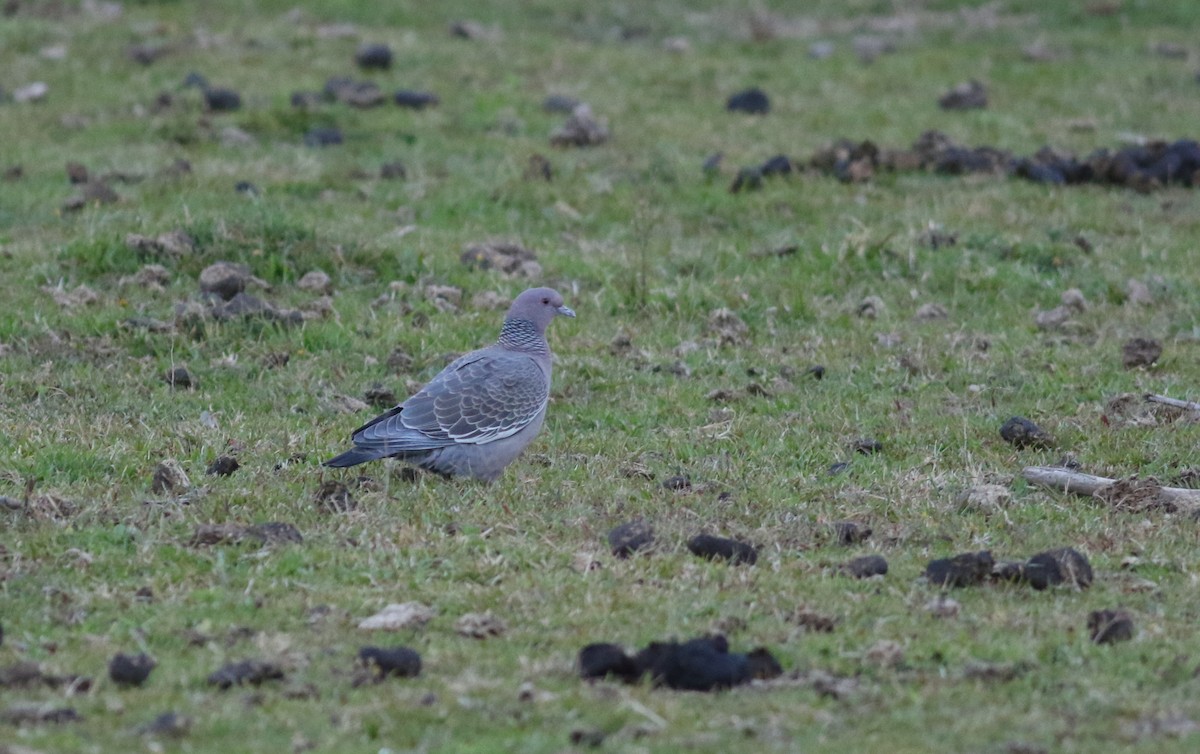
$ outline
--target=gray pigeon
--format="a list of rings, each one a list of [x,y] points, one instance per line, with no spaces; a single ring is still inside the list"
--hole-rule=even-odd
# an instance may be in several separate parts
[[[551,354],[544,332],[557,315],[575,317],[574,311],[565,306],[560,294],[549,288],[532,288],[519,295],[510,306],[497,343],[456,359],[412,397],[354,431],[352,438],[355,447],[324,463],[328,467],[347,467],[391,456],[446,476],[467,476],[489,482],[497,478],[540,432],[547,408],[551,378]]]

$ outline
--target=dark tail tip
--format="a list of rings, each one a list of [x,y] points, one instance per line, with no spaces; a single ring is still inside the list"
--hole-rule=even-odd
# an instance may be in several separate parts
[[[378,458],[377,454],[372,451],[354,448],[326,461],[322,465],[327,467],[340,468],[352,467]]]

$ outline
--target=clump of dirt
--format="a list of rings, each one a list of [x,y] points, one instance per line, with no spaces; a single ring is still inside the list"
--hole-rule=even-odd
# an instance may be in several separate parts
[[[619,558],[627,558],[639,551],[644,552],[652,547],[655,541],[653,526],[643,520],[636,520],[619,525],[608,533],[608,541],[613,555]]]
[[[344,513],[357,508],[357,502],[346,485],[338,480],[327,480],[321,484],[314,496],[318,510],[327,513]]]
[[[460,256],[460,261],[469,268],[485,270],[497,270],[506,276],[528,278],[537,278],[542,276],[542,267],[536,260],[536,255],[517,242],[500,240],[474,243],[467,246]]]
[[[226,664],[208,676],[207,682],[225,691],[235,686],[253,685],[258,686],[269,681],[276,681],[284,679],[285,675],[284,670],[274,663],[257,660],[245,660],[237,662]]]
[[[1163,492],[1162,485],[1153,477],[1142,478],[1135,475],[1118,480],[1095,493],[1094,497],[1110,506],[1115,510],[1126,512],[1141,513],[1152,511],[1171,513],[1179,511],[1179,500]]]
[[[236,457],[227,454],[219,456],[210,463],[206,469],[206,474],[217,476],[227,476],[231,475],[240,468],[240,463]]]
[[[108,667],[109,677],[113,682],[122,687],[141,686],[147,679],[157,664],[152,658],[143,653],[136,655],[130,655],[119,653],[111,658]]]
[[[378,682],[390,677],[410,678],[419,676],[422,668],[421,655],[415,650],[402,646],[383,648],[372,646],[363,646],[358,653],[358,660],[362,666],[371,672],[373,681]]]
[[[360,67],[366,70],[386,70],[391,68],[393,61],[393,54],[389,45],[381,43],[364,43],[357,50],[354,57],[355,63]]]
[[[481,613],[468,613],[461,616],[455,623],[455,629],[459,634],[469,638],[482,639],[503,635],[507,630],[507,625],[504,620],[489,612]]]
[[[431,620],[435,614],[431,608],[419,602],[407,602],[388,605],[381,611],[359,622],[358,628],[364,630],[398,630],[422,627]]]
[[[1162,343],[1158,340],[1136,337],[1125,342],[1122,347],[1122,364],[1127,369],[1152,366],[1161,358],[1163,351]]]
[[[715,337],[720,346],[741,346],[746,344],[749,338],[749,328],[739,315],[730,309],[723,307],[710,311],[705,329],[706,334]]]
[[[862,543],[868,539],[873,532],[871,527],[854,521],[838,521],[829,525],[834,541],[843,546],[850,546]]]
[[[945,110],[959,110],[982,109],[987,107],[988,101],[986,86],[974,79],[961,83],[953,87],[938,99],[938,105]]]
[[[581,649],[578,659],[579,675],[585,680],[612,678],[634,684],[647,674],[655,685],[678,690],[711,691],[729,688],[747,683],[754,679],[770,679],[782,675],[782,667],[766,648],[757,648],[746,654],[730,652],[727,640],[722,634],[694,639],[684,642],[652,642],[631,658],[619,645],[608,643],[591,644]]]
[[[847,182],[870,180],[879,170],[898,172],[924,171],[950,175],[985,173],[1009,176],[1035,182],[1062,185],[1096,184],[1113,185],[1148,191],[1172,185],[1193,187],[1200,183],[1200,143],[1192,139],[1181,139],[1173,142],[1157,141],[1115,149],[1099,149],[1082,158],[1068,152],[1045,147],[1026,157],[1018,157],[1007,151],[987,146],[968,147],[957,143],[940,131],[926,131],[907,149],[881,149],[870,141],[855,141],[843,138],[816,152],[807,163],[812,169]],[[956,90],[947,95],[946,102],[956,107],[986,105],[986,92],[974,89],[968,84],[961,92]]]
[[[1007,442],[1017,448],[1048,449],[1053,445],[1053,440],[1049,434],[1031,420],[1020,416],[1014,416],[1007,420],[1000,428],[1000,436]]]
[[[397,106],[409,109],[420,110],[436,106],[440,103],[440,98],[434,92],[419,90],[399,89],[393,93],[393,101]]]
[[[739,112],[751,114],[762,115],[769,113],[771,108],[769,96],[760,88],[754,87],[738,92],[730,96],[726,102],[726,110],[733,112]]]
[[[248,526],[237,524],[197,524],[188,543],[192,546],[208,546],[248,542],[259,545],[302,544],[304,539],[298,529],[291,524],[280,522],[268,522]]]
[[[886,560],[882,555],[872,554],[854,558],[841,565],[839,571],[854,578],[861,579],[887,575],[889,568]]]
[[[702,534],[696,536],[689,540],[687,544],[689,551],[696,556],[710,560],[724,560],[733,565],[747,564],[752,566],[757,562],[758,554],[757,549],[751,544],[731,539]]]
[[[1090,612],[1087,619],[1087,625],[1090,637],[1093,642],[1099,644],[1109,644],[1132,640],[1135,632],[1134,622],[1131,613],[1121,609],[1104,609]]]
[[[564,123],[550,135],[550,142],[553,146],[562,147],[588,147],[602,144],[608,141],[611,135],[606,119],[596,117],[592,112],[590,105],[583,103],[578,105]]]
[[[833,633],[839,621],[836,617],[820,613],[806,606],[800,606],[793,611],[788,620],[810,632],[817,633]]]
[[[963,553],[950,558],[936,559],[927,564],[925,576],[930,583],[944,587],[966,587],[978,585],[991,576],[994,564],[991,551],[984,551]]]

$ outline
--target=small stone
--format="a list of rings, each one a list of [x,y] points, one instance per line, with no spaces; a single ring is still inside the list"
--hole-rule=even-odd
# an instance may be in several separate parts
[[[810,43],[808,50],[808,56],[815,60],[824,60],[832,56],[836,50],[836,46],[834,42],[825,40],[820,40]]]
[[[207,475],[224,476],[228,476],[234,473],[240,466],[239,461],[234,457],[230,455],[220,455],[206,468]]]
[[[400,646],[388,648],[365,646],[360,649],[358,655],[359,661],[363,664],[374,669],[379,680],[391,676],[406,678],[419,676],[422,668],[422,661],[419,653],[411,648]]]
[[[961,604],[957,601],[944,594],[939,594],[925,604],[924,609],[935,617],[942,618],[953,618],[957,617],[961,609]]]
[[[36,102],[40,101],[46,97],[49,91],[49,87],[46,83],[38,81],[13,89],[12,96],[13,101],[19,103]]]
[[[468,613],[461,616],[455,623],[455,629],[459,634],[470,638],[483,639],[504,634],[507,630],[507,625],[503,620],[489,612],[482,613]]]
[[[889,568],[886,560],[882,555],[873,554],[854,558],[840,566],[840,570],[847,575],[860,579],[887,575]]]
[[[242,194],[252,196],[257,196],[261,194],[261,192],[257,186],[252,182],[243,180],[235,183],[234,187],[236,192]]]
[[[1017,448],[1047,449],[1053,445],[1052,438],[1036,424],[1030,420],[1020,416],[1014,416],[1007,420],[1000,428],[1000,436],[1007,442]]]
[[[393,54],[391,49],[388,45],[379,43],[367,43],[359,47],[355,55],[355,61],[358,66],[364,69],[388,70],[393,64]]]
[[[1057,330],[1062,328],[1071,322],[1071,318],[1075,312],[1072,308],[1064,306],[1059,306],[1046,311],[1039,311],[1034,314],[1035,325],[1042,330]]]
[[[918,321],[928,321],[943,320],[948,318],[948,310],[942,305],[935,303],[927,303],[920,306],[913,317]]]
[[[254,660],[246,660],[227,664],[210,674],[207,680],[209,684],[217,687],[223,691],[236,686],[250,685],[257,686],[268,681],[282,680],[285,676],[283,670],[273,663]]]
[[[664,51],[679,55],[685,54],[691,51],[691,45],[690,41],[687,37],[677,36],[665,38],[662,43]]]
[[[176,366],[167,370],[162,379],[171,387],[178,389],[192,389],[195,385],[195,381],[188,369],[184,366]]]
[[[157,465],[153,474],[151,489],[156,494],[178,494],[190,488],[190,481],[181,464],[176,459],[166,459]]]
[[[857,316],[867,319],[876,319],[886,308],[882,298],[872,295],[866,297],[861,301],[856,310]]]
[[[812,375],[814,379],[819,381],[822,380],[826,372],[826,368],[822,365],[815,365],[808,367],[805,371],[806,374]]]
[[[756,563],[758,555],[756,548],[750,544],[731,539],[707,535],[697,535],[688,541],[687,545],[692,554],[710,560],[724,560],[734,565],[745,564],[752,565]]]
[[[1088,306],[1086,299],[1081,290],[1077,288],[1071,288],[1064,291],[1060,296],[1060,304],[1065,307],[1077,313],[1082,313],[1087,310]]]
[[[962,509],[973,510],[988,515],[998,512],[1007,508],[1011,502],[1011,493],[1005,486],[993,484],[979,484],[971,487],[959,494],[956,500],[956,505]]]
[[[859,35],[852,40],[852,46],[855,54],[863,64],[870,64],[883,55],[895,52],[896,48],[895,42],[888,38],[870,35]]]
[[[396,604],[389,604],[382,610],[374,615],[364,619],[358,623],[358,628],[364,630],[383,630],[394,631],[420,628],[430,621],[436,615],[431,608],[419,602],[407,602]]]
[[[315,293],[324,294],[329,294],[332,290],[332,281],[329,275],[321,270],[311,270],[303,275],[297,283],[297,287],[303,290]]]
[[[966,587],[978,585],[991,575],[994,561],[990,551],[984,551],[964,553],[948,558],[932,560],[926,567],[925,576],[931,584],[944,587]]]
[[[754,87],[736,93],[730,96],[726,103],[726,109],[731,112],[740,112],[752,114],[767,114],[771,107],[768,95],[761,89]]]
[[[410,109],[421,110],[431,107],[437,106],[440,102],[439,97],[432,92],[401,89],[396,91],[393,96],[394,103],[398,106]]]
[[[1126,303],[1132,305],[1138,305],[1147,306],[1153,304],[1155,300],[1154,295],[1147,284],[1137,279],[1131,278],[1126,282]]]
[[[1122,364],[1127,369],[1152,366],[1162,357],[1163,347],[1160,341],[1139,337],[1135,337],[1125,342],[1122,347]]]
[[[1131,614],[1124,610],[1118,609],[1103,609],[1089,613],[1087,623],[1089,634],[1092,641],[1098,644],[1110,644],[1131,640],[1134,635],[1134,623]]]
[[[642,519],[619,525],[610,531],[608,535],[608,541],[613,555],[619,558],[627,558],[636,552],[646,550],[652,546],[655,541],[653,527]]]
[[[156,662],[150,657],[143,653],[136,655],[128,655],[119,653],[110,660],[108,670],[110,679],[119,686],[127,687],[132,686],[141,686],[147,679],[152,671],[156,666]]]

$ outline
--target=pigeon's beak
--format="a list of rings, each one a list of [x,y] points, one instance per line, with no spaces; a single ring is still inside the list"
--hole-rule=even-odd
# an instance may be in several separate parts
[[[576,317],[576,313],[570,308],[564,305],[557,307],[556,311],[558,315],[565,316],[573,318]]]

